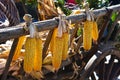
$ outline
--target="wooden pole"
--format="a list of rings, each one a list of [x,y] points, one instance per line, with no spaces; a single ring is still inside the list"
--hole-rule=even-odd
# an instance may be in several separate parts
[[[17,26],[13,26],[9,28],[0,29],[0,42],[2,42],[6,40],[12,39],[13,38],[17,38],[23,35],[27,35],[29,33],[25,33],[24,28],[23,30],[23,26],[19,25],[15,25]],[[53,18],[53,19],[46,20],[42,21],[34,22],[34,23],[37,27],[39,32],[40,31],[49,30],[54,28],[58,25],[58,21],[57,20]],[[82,21],[86,19],[86,14],[85,13],[81,13],[81,14],[71,16],[67,16],[67,20],[71,20],[72,23],[76,23]],[[95,15],[95,17],[102,16],[106,14],[107,12],[106,8],[101,8],[103,9],[98,9],[93,11],[93,12]],[[115,5],[113,6],[107,7],[108,10],[119,11],[120,11],[120,3],[119,5]]]

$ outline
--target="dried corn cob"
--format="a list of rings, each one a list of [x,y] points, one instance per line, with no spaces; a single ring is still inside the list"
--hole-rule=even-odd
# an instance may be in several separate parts
[[[55,29],[52,35],[51,41],[50,42],[50,46],[49,44],[50,48],[51,53],[53,53],[53,49],[54,43],[55,31]]]
[[[93,26],[92,33],[92,37],[94,41],[97,41],[98,37],[98,27],[96,22],[93,22]]]
[[[34,59],[36,52],[36,40],[37,39],[28,37],[26,40],[25,47],[25,53],[24,60],[24,64],[23,68],[24,66],[24,70],[26,73],[30,73],[33,69],[34,63]]]
[[[18,43],[16,47],[16,49],[14,53],[13,60],[19,59],[17,58],[20,56],[20,52],[26,38],[27,37],[23,36],[21,38],[20,36]]]
[[[89,20],[85,21],[83,31],[83,46],[85,50],[90,50],[91,49],[92,41],[92,32],[93,22],[91,21],[87,21]]]
[[[38,3],[38,8],[39,16],[39,20],[45,20],[45,14],[43,10],[42,9],[42,4],[40,3]]]
[[[60,68],[60,67],[62,59],[62,55],[63,45],[63,39],[64,41],[63,37],[57,37],[57,35],[58,29],[56,27],[53,33],[54,34],[53,38],[54,40],[53,51],[52,64],[56,71],[57,70]]]
[[[68,56],[68,45],[69,41],[68,43],[69,39],[69,35],[67,32],[63,33],[64,42],[63,43],[63,49],[64,47],[62,55],[62,60],[66,60],[66,59]]]
[[[40,38],[36,38],[36,44],[37,42],[36,47],[36,53],[34,59],[34,71],[40,71],[42,66],[42,40]]]

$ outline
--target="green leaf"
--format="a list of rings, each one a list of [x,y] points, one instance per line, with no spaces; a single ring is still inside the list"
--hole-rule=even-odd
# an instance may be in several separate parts
[[[63,5],[65,4],[65,1],[63,0],[58,0],[58,4]]]
[[[116,21],[115,20],[117,16],[117,13],[115,12],[114,11],[111,17],[112,21]]]

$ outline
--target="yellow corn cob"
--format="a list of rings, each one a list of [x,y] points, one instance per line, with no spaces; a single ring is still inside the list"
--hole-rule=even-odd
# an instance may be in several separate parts
[[[52,55],[53,51],[53,42],[52,37],[49,45],[49,50],[51,53]],[[53,35],[52,36],[53,38]]]
[[[23,36],[21,38],[20,36],[18,43],[16,47],[16,49],[14,53],[13,60],[19,59],[17,58],[20,56],[20,52],[26,38],[27,37]]]
[[[85,50],[90,50],[91,49],[92,41],[92,32],[93,22],[91,21],[85,21],[83,31],[83,46]]]
[[[68,56],[68,47],[69,41],[68,43],[69,39],[69,34],[67,32],[63,34],[64,41],[63,44],[63,49],[64,47],[62,55],[62,60],[66,60]]]
[[[93,40],[97,41],[99,35],[98,34],[98,27],[96,22],[93,22],[93,23],[92,36]]]
[[[51,53],[53,53],[53,50],[54,42],[55,30],[52,35],[51,42],[50,40],[50,45],[49,45]]]
[[[34,71],[40,71],[42,66],[42,40],[40,38],[36,38],[36,44],[37,42],[36,47],[36,53],[34,59]]]
[[[57,28],[55,29],[53,34],[54,34],[53,38],[54,40],[53,51],[52,64],[56,71],[57,70],[60,68],[60,67],[62,59],[62,55],[63,45],[63,40],[64,40],[62,36],[61,38],[57,37],[58,28],[57,30]]]
[[[26,73],[30,73],[33,69],[34,63],[34,59],[36,52],[36,40],[37,39],[28,37],[26,40],[25,47],[25,53],[24,60],[24,64],[23,68],[24,66],[24,70]]]

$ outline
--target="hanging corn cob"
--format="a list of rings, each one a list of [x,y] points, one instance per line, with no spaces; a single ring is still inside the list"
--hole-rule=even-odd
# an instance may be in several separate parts
[[[15,60],[19,57],[22,46],[26,38],[27,37],[24,36],[20,37],[15,51],[13,58],[13,60]],[[26,28],[28,24],[30,24],[32,20],[32,16],[28,14],[24,14],[26,15],[22,18],[25,20],[26,24],[24,27],[25,30],[28,30]]]
[[[84,23],[83,34],[83,46],[85,50],[90,50],[92,45],[92,31],[93,25],[92,18],[90,14],[89,8],[89,4],[86,4],[85,6],[86,10],[85,8],[86,11],[87,19]]]
[[[49,47],[50,47],[50,50],[52,54],[53,52],[54,42],[55,32],[55,28],[52,35],[52,36]]]
[[[93,23],[92,36],[93,40],[96,41],[97,41],[98,37],[98,29],[97,22],[94,21]]]
[[[16,48],[13,58],[13,60],[15,60],[20,56],[20,52],[23,44],[26,39],[26,36],[21,36],[23,37],[20,37],[17,45]],[[30,24],[32,20],[32,16],[28,14],[24,14],[26,15],[22,18],[25,20],[26,24],[24,28],[24,29],[26,30],[28,29],[25,29],[26,28],[26,25]]]
[[[30,73],[33,69],[34,65],[34,59],[36,52],[36,39],[34,38],[28,37],[26,40],[25,46],[25,50],[24,63],[24,70],[26,73]]]
[[[25,45],[25,50],[24,63],[24,67],[23,65],[24,70],[26,73],[30,73],[33,69],[34,65],[34,59],[36,52],[36,44],[35,33],[35,29],[32,23],[32,16],[28,14],[24,14],[26,15],[23,17],[26,22],[29,23],[30,37],[27,37]]]
[[[53,34],[51,39],[50,46],[50,51],[53,52],[54,40],[54,36],[57,34]],[[59,29],[58,33],[59,31],[58,35],[61,37],[62,33],[62,27],[59,27],[58,31]],[[63,13],[59,7],[57,9],[60,14],[64,14]],[[62,26],[61,19],[59,22],[59,26]],[[55,31],[55,30],[54,29],[54,31]],[[61,35],[59,35],[59,34],[60,34]]]
[[[24,66],[23,66],[26,73],[29,73],[33,71],[40,71],[42,66],[42,41],[39,36],[35,25],[33,23],[32,25],[32,21],[28,23],[30,23],[29,25],[30,37],[27,38],[25,45],[25,51],[24,62]],[[24,18],[29,18],[31,17],[26,17],[30,15],[25,15]],[[33,19],[28,19],[31,20]]]
[[[37,42],[36,47],[36,53],[34,59],[34,71],[41,71],[42,65],[42,40],[40,38],[36,38],[36,44]]]
[[[60,16],[61,20],[60,18],[59,26],[62,26],[62,36],[64,40],[63,45],[63,49],[64,47],[62,54],[62,60],[66,60],[68,56],[68,51],[69,39],[69,35],[68,30],[66,24],[67,24],[65,18],[66,20],[66,16],[64,15]],[[58,26],[58,28],[59,28],[59,27]]]
[[[58,30],[59,29],[55,28],[53,34],[55,35],[52,37],[54,41],[53,42],[54,46],[53,44],[53,50],[52,54],[53,54],[52,60],[52,64],[56,71],[57,70],[60,68],[60,67],[62,59],[62,55],[63,45],[63,39],[64,41],[63,37],[57,37]]]
[[[58,28],[55,28],[53,33],[50,45],[50,49],[52,53],[53,57],[52,58],[52,64],[56,71],[57,70],[60,68],[61,62],[61,61],[66,59],[68,55],[67,50],[68,52],[68,46],[69,34],[68,34],[65,22],[65,16],[64,15],[60,15],[60,18]]]
[[[23,45],[26,38],[27,37],[23,36],[21,38],[20,36],[18,43],[16,47],[16,49],[14,53],[13,60],[17,60],[21,53],[21,50]]]
[[[69,40],[69,36],[68,32],[64,32],[66,33],[63,33],[64,42],[63,43],[63,49],[64,47],[62,55],[62,60],[66,60],[68,56],[68,50]]]
[[[88,20],[84,22],[83,35],[83,46],[85,50],[90,50],[92,45],[92,30],[93,22],[92,21],[88,21]]]
[[[92,37],[93,41],[97,42],[97,40],[99,36],[98,28],[97,23],[94,19],[94,15],[92,9],[90,12],[90,15],[92,19],[93,24],[92,33]]]

